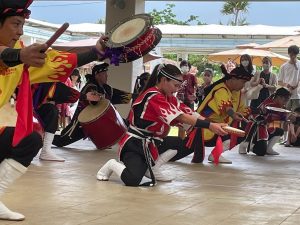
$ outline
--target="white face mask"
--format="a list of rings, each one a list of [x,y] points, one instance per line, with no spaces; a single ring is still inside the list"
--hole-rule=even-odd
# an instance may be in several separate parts
[[[247,67],[249,65],[249,61],[248,60],[245,60],[241,61],[241,63],[243,67]]]
[[[264,70],[269,70],[270,69],[270,65],[268,64],[263,64],[262,66]]]
[[[182,65],[181,70],[183,73],[188,73],[189,71],[189,67],[187,66],[183,66]]]

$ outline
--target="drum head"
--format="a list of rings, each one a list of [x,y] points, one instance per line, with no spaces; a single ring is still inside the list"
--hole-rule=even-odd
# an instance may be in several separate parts
[[[111,48],[115,48],[122,47],[132,42],[145,33],[152,23],[151,18],[152,17],[147,14],[138,14],[121,22],[121,23],[115,26],[108,35],[109,35],[109,39],[106,44],[106,45]]]
[[[89,105],[81,111],[78,117],[78,121],[82,123],[87,123],[91,122],[95,120],[105,112],[108,108],[110,103],[109,100],[105,99],[100,100],[97,105]]]

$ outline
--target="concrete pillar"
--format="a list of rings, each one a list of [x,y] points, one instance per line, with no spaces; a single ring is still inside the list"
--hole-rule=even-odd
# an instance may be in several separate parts
[[[108,82],[112,87],[120,89],[126,91],[132,92],[135,80],[137,76],[143,72],[143,62],[142,58],[129,63],[123,64],[119,66],[115,66],[111,65],[108,73],[109,75]],[[125,4],[125,8],[121,9],[117,7],[112,4],[113,1],[107,0],[106,3],[106,32],[108,32],[117,24],[122,20],[131,16],[145,12],[145,0],[124,0]],[[125,105],[118,105],[116,106],[121,115],[126,118],[130,109],[130,104]]]

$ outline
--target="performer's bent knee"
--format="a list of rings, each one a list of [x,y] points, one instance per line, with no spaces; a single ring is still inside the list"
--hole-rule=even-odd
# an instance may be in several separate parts
[[[36,154],[39,152],[40,148],[42,148],[43,144],[43,140],[41,134],[37,132],[34,131],[30,136],[30,140],[33,144],[34,152],[35,150]]]
[[[121,173],[121,178],[125,185],[127,186],[131,186],[135,187],[139,186],[140,183],[143,177],[138,177],[133,175],[126,169],[125,168],[122,174]]]
[[[33,159],[38,153],[43,144],[42,138],[40,134],[36,132],[33,132],[22,140],[18,146],[16,146],[16,148],[12,150],[11,157],[9,157],[15,160],[24,166],[27,167],[31,164],[31,162]]]

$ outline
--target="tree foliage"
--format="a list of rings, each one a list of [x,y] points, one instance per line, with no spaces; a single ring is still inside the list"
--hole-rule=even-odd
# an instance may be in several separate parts
[[[221,8],[221,13],[225,15],[233,15],[233,19],[229,22],[229,25],[237,26],[238,25],[248,25],[248,24],[245,17],[242,17],[242,13],[243,14],[248,12],[249,4],[249,3],[250,2],[246,1],[229,0],[225,2],[222,9]]]
[[[100,24],[105,24],[105,19],[99,18],[101,19],[98,19],[97,23]]]
[[[166,4],[166,8],[160,11],[153,9],[150,13],[150,14],[153,18],[153,22],[155,25],[162,24],[170,24],[185,25],[189,25],[194,22],[195,22],[199,25],[200,25],[204,24],[198,20],[199,17],[194,15],[190,15],[188,19],[185,21],[181,21],[176,19],[176,15],[174,14],[173,9],[175,6],[175,4]]]
[[[198,72],[197,76],[200,77],[201,77],[202,73],[203,72],[205,68],[210,68],[214,71],[215,75],[215,77],[218,77],[218,74],[222,74],[221,73],[220,65],[218,64],[213,64],[208,61],[208,57],[203,55],[200,55],[190,54],[188,58],[188,60],[193,66],[197,67]]]

